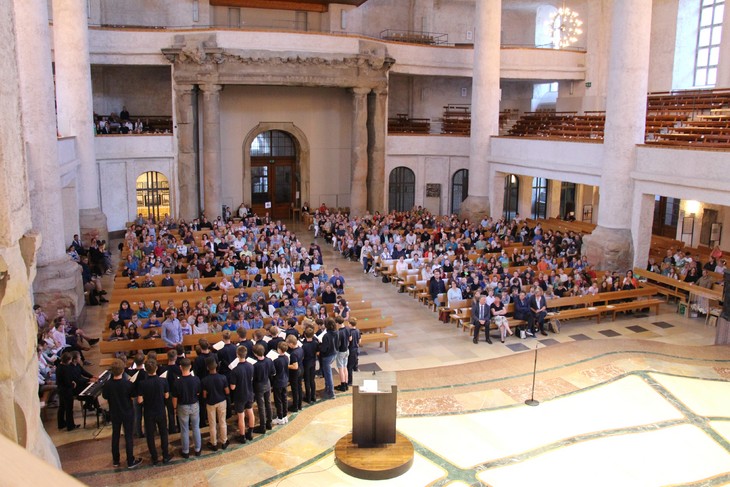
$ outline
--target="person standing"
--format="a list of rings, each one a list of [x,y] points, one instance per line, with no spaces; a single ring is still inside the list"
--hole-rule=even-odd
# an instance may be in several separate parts
[[[195,457],[200,456],[202,447],[199,418],[200,418],[199,407],[199,398],[201,391],[201,384],[199,379],[191,374],[191,362],[189,358],[184,358],[180,360],[181,377],[175,381],[173,389],[173,408],[177,411],[178,420],[181,436],[181,445],[182,457],[185,459],[189,458],[189,451],[190,443],[189,432],[192,428],[195,452]]]
[[[349,354],[350,335],[349,330],[345,325],[345,320],[339,316],[335,320],[338,328],[337,333],[337,344],[336,367],[337,367],[340,379],[340,385],[334,388],[339,391],[344,392],[348,391],[348,371],[347,366]]]
[[[153,465],[158,465],[158,455],[155,443],[155,435],[159,430],[162,454],[162,464],[170,463],[171,457],[169,450],[165,402],[169,397],[169,385],[166,379],[161,378],[157,375],[158,365],[156,360],[148,359],[144,365],[147,375],[146,379],[137,385],[138,393],[137,403],[144,405],[144,425],[147,444]]]
[[[474,304],[472,308],[472,323],[474,327],[473,343],[477,344],[479,340],[479,334],[482,326],[485,329],[486,343],[493,344],[489,335],[490,327],[490,309],[487,303],[487,296],[482,295],[477,303]]]
[[[316,385],[315,381],[317,357],[319,346],[319,342],[314,335],[314,328],[310,326],[305,329],[301,347],[303,351],[304,383],[304,401],[310,404],[316,402]]]
[[[202,381],[202,395],[205,400],[209,429],[210,440],[207,446],[213,451],[218,451],[218,439],[221,444],[221,449],[225,450],[230,445],[227,436],[226,411],[226,397],[230,392],[227,379],[217,371],[218,365],[216,356],[211,356],[206,359],[206,363],[208,374]]]
[[[111,367],[112,379],[107,381],[102,388],[102,396],[108,401],[112,427],[112,450],[113,464],[116,469],[120,466],[120,452],[119,447],[120,433],[123,426],[124,431],[125,443],[128,469],[132,469],[138,466],[143,460],[134,457],[133,444],[134,410],[133,406],[134,386],[124,375],[126,365],[119,359],[115,359]]]
[[[288,369],[289,377],[289,381],[292,397],[292,404],[289,408],[289,412],[296,412],[302,410],[302,386],[303,358],[304,354],[301,346],[295,335],[287,335],[286,342],[288,347],[289,359],[290,363]]]
[[[288,368],[290,364],[289,359],[285,354],[288,350],[288,346],[284,341],[280,341],[276,350],[279,356],[273,360],[275,373],[272,383],[276,413],[276,418],[272,420],[272,424],[281,425],[288,423],[287,412],[287,387],[289,380]]]
[[[56,368],[56,380],[59,399],[58,418],[58,428],[62,429],[66,428],[69,432],[81,427],[74,422],[73,412],[75,383],[73,380],[73,375],[72,356],[70,352],[63,352],[60,358],[60,362]]]
[[[253,402],[254,398],[253,387],[253,379],[254,369],[253,365],[246,360],[248,353],[247,347],[243,346],[239,346],[236,351],[238,362],[235,368],[231,371],[230,378],[231,401],[238,417],[238,423],[239,435],[237,439],[242,443],[253,439],[253,429],[255,425],[255,420],[253,410]]]
[[[259,417],[259,425],[255,431],[256,433],[263,434],[272,429],[271,386],[271,378],[273,378],[275,373],[273,361],[265,356],[265,349],[264,345],[256,344],[253,349],[256,362],[254,366],[253,386]]]
[[[332,373],[332,364],[337,354],[337,333],[335,320],[331,318],[326,318],[325,323],[326,333],[322,336],[319,351],[321,359],[321,366],[324,378],[325,385],[324,396],[325,399],[334,399],[335,397]]]
[[[357,329],[357,319],[353,317],[348,320],[347,325],[350,333],[349,352],[347,365],[348,377],[348,386],[352,385],[354,371],[358,371],[359,359],[359,352],[361,337],[361,333],[359,329]]]

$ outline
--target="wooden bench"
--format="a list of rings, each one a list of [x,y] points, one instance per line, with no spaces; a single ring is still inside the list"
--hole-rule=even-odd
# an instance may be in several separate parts
[[[387,328],[393,325],[393,317],[385,317],[383,318],[378,318],[370,319],[358,320],[357,327],[361,332],[363,336],[367,335],[371,333],[382,333]]]
[[[655,315],[659,315],[659,306],[665,302],[663,299],[646,299],[644,300],[637,300],[629,302],[607,305],[602,307],[607,314],[612,313],[612,321],[615,321],[618,312],[636,311],[646,308],[654,308]]]
[[[394,332],[388,331],[390,332],[370,333],[366,333],[361,335],[361,344],[372,343],[378,342],[380,347],[383,347],[384,343],[384,351],[387,353],[389,350],[389,340],[393,338],[397,338],[398,335]],[[359,322],[358,325],[359,328]]]

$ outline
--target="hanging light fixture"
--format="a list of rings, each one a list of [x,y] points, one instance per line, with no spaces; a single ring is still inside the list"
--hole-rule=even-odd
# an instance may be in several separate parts
[[[579,14],[565,5],[563,0],[562,7],[552,14],[550,19],[549,26],[551,30],[554,48],[561,49],[568,47],[576,43],[579,35],[583,34],[582,26],[583,22],[579,18]]]

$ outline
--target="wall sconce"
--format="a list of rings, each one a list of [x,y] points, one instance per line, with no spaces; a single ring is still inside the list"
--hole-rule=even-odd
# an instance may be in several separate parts
[[[701,203],[695,200],[687,200],[685,204],[685,209],[686,213],[688,213],[694,216],[694,215],[698,214],[701,207]]]

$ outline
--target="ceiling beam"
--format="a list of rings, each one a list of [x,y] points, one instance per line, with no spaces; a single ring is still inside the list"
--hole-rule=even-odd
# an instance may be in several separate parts
[[[211,6],[222,6],[231,7],[250,8],[271,9],[282,10],[303,11],[324,13],[328,11],[328,4],[315,2],[290,0],[210,0]]]

